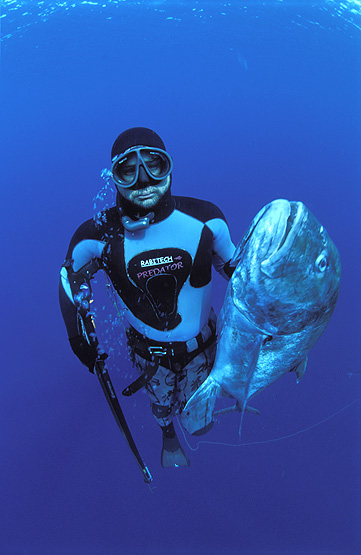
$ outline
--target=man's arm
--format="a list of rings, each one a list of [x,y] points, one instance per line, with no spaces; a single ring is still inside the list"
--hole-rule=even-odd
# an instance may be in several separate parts
[[[213,218],[206,222],[206,226],[210,229],[213,235],[213,252],[212,263],[215,268],[225,279],[229,280],[235,269],[229,265],[235,251],[235,247],[231,239],[228,226],[224,216],[220,209],[217,209],[218,211],[217,217]]]
[[[95,361],[98,355],[96,348],[88,342],[86,334],[82,328],[82,322],[78,314],[77,305],[84,301],[89,301],[91,296],[91,288],[90,281],[101,266],[101,255],[105,245],[101,231],[95,227],[93,220],[89,220],[80,226],[71,240],[65,261],[60,271],[59,299],[62,315],[67,329],[69,341],[73,351],[82,363],[93,373]]]
[[[203,267],[203,257],[208,248],[212,248],[212,262],[215,268],[225,279],[229,280],[234,270],[229,264],[235,251],[235,247],[231,239],[227,223],[223,213],[216,205],[208,201],[201,200],[188,197],[174,196],[176,208],[182,212],[191,216],[204,223],[204,227],[200,243],[200,254],[197,252],[197,258],[200,259],[196,273],[198,273],[199,267]]]

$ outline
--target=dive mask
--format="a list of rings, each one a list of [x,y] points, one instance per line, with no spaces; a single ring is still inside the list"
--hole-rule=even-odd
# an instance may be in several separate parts
[[[173,167],[172,159],[167,152],[162,149],[158,148],[142,146],[128,148],[125,152],[114,157],[112,161],[111,174],[112,179],[116,185],[125,188],[130,188],[137,182],[139,175],[139,168],[142,166],[150,178],[156,181],[161,181],[170,175]]]

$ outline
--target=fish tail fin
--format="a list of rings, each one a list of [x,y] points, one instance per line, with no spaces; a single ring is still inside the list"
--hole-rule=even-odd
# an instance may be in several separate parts
[[[184,428],[191,434],[196,433],[206,428],[210,429],[213,418],[213,413],[217,396],[219,396],[221,389],[221,387],[210,375],[205,381],[187,402],[181,415],[181,421]]]

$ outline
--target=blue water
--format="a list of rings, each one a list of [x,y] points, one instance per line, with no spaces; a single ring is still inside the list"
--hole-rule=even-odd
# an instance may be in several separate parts
[[[2,278],[1,381],[0,554],[361,554],[360,481],[361,364],[360,355],[361,12],[360,2],[307,1],[183,1],[25,2],[3,0],[1,15],[1,84]],[[57,302],[58,271],[75,228],[94,213],[94,199],[102,188],[101,170],[109,165],[110,148],[116,136],[129,126],[151,126],[162,136],[174,160],[173,192],[215,201],[225,213],[236,243],[260,207],[275,198],[302,200],[326,228],[340,251],[343,269],[340,297],[328,328],[310,354],[307,372],[298,386],[293,375],[286,375],[252,401],[262,414],[244,416],[242,442],[254,444],[236,447],[201,443],[195,452],[185,447],[191,459],[190,469],[163,470],[160,465],[161,437],[143,394],[121,401],[138,446],[154,478],[153,493],[148,490],[116,426],[97,381],[71,354]],[[102,342],[123,332],[100,278],[95,286]],[[206,438],[212,442],[238,443],[239,415],[224,415]],[[109,362],[118,391],[129,383],[132,370],[123,345],[118,344]],[[216,276],[213,303],[219,310],[226,284]],[[189,439],[192,450],[198,442]]]

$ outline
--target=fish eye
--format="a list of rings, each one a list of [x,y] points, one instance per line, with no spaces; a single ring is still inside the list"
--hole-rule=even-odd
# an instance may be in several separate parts
[[[328,260],[326,255],[324,252],[317,257],[315,264],[316,269],[321,273],[325,272],[327,268],[328,264]]]

